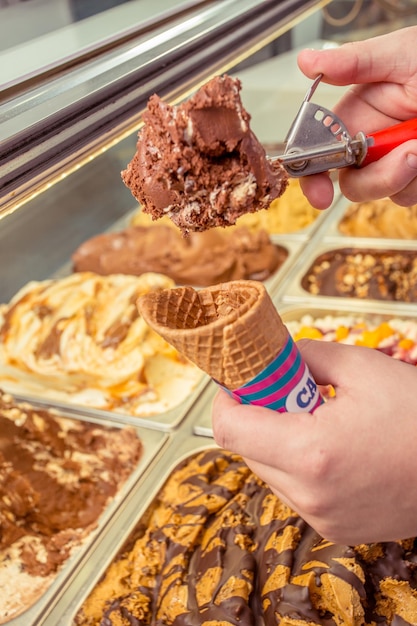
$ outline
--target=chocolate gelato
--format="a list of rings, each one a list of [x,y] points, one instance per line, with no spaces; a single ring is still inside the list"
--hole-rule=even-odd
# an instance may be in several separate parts
[[[264,230],[270,235],[294,233],[309,227],[323,212],[314,208],[308,201],[301,189],[299,179],[294,178],[288,180],[288,185],[283,195],[273,200],[268,208],[259,210],[253,213],[247,213],[238,218],[236,225],[225,229],[219,229],[225,234],[232,235],[236,227],[244,227],[253,232]],[[140,226],[148,226],[153,223],[150,215],[140,208],[134,214],[131,221],[131,225]],[[167,217],[162,217],[158,220],[158,224],[170,225],[175,228],[173,222]]]
[[[315,260],[302,279],[302,287],[313,294],[327,296],[367,298],[382,300],[412,302],[417,301],[417,256],[415,252],[410,250],[390,250],[343,248],[326,252]]]
[[[55,400],[143,417],[157,415],[178,405],[188,397],[202,377],[201,371],[183,358],[145,323],[138,313],[136,302],[139,296],[152,290],[171,287],[175,284],[166,276],[154,273],[143,274],[139,277],[117,274],[102,277],[92,272],[79,272],[63,278],[29,283],[18,292],[8,305],[0,306],[0,385],[11,393],[40,396],[44,399]]]
[[[175,107],[164,102],[155,94],[150,98],[147,110],[143,116],[144,126],[139,132],[136,154],[122,173],[122,178],[144,210],[157,219],[167,214],[183,232],[202,231],[215,226],[227,226],[235,223],[240,215],[268,207],[271,201],[283,193],[287,185],[287,175],[281,163],[267,160],[265,151],[250,128],[250,115],[244,110],[239,93],[242,85],[239,80],[225,75],[213,78],[185,102]]]
[[[81,545],[98,523],[100,515],[137,465],[141,454],[141,443],[133,429],[106,428],[95,424],[60,417],[45,409],[37,409],[26,403],[16,403],[11,396],[0,391],[0,584],[2,592],[0,598],[0,624],[4,623],[26,610],[44,593],[77,546]]]
[[[197,624],[231,626],[328,626],[415,625],[417,621],[417,561],[415,540],[349,547],[324,540],[252,473],[240,457],[221,450],[207,450],[185,460],[172,473],[143,523],[139,525],[77,614],[75,623],[84,626],[134,624],[138,626],[188,626]]]
[[[383,237],[405,239],[417,239],[417,205],[406,207],[397,205],[388,198],[385,198],[380,200],[356,203],[349,205],[339,224],[339,231],[347,236],[370,237]]]
[[[232,280],[241,279],[265,280],[280,267],[288,255],[287,249],[273,244],[265,231],[253,232],[243,227],[234,229],[230,232],[223,229],[213,229],[209,231],[192,233],[187,237],[183,237],[177,229],[163,224],[157,224],[153,226],[133,226],[116,233],[100,234],[83,243],[72,256],[74,271],[93,271],[102,275],[118,273],[140,275],[146,272],[155,272],[166,274],[178,284],[206,286]]]

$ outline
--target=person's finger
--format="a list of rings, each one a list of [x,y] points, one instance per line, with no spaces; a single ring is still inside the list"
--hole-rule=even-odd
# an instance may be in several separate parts
[[[396,202],[404,206],[409,206],[417,202],[417,140],[413,140],[399,146],[378,161],[374,162],[363,168],[345,168],[339,172],[339,181],[341,191],[346,198],[354,202],[358,202],[387,197],[391,197]]]
[[[372,352],[372,349],[363,347],[346,345],[335,342],[325,342],[317,340],[305,339],[300,339],[297,343],[298,348],[312,375],[316,383],[323,386],[330,385],[336,388],[342,388],[346,380],[350,379],[350,376],[358,371],[358,364],[363,363],[364,355],[363,351]]]
[[[255,474],[268,485],[276,496],[283,502],[296,512],[298,508],[296,495],[300,493],[300,487],[296,477],[283,471],[260,462],[254,461],[249,458],[243,458],[254,474]]]
[[[388,83],[374,83],[363,85],[353,85],[343,93],[340,99],[333,107],[333,112],[343,121],[352,136],[361,130],[368,134],[393,126],[402,121],[415,117],[417,92],[415,97],[408,97],[405,93],[403,85]]]
[[[318,422],[325,422],[328,418],[334,423],[335,416],[346,415],[356,408],[359,400],[358,393],[360,393],[360,402],[364,405],[368,404],[372,405],[374,411],[383,413],[386,409],[388,401],[397,396],[398,381],[407,388],[413,388],[417,380],[417,372],[415,367],[407,363],[389,356],[380,351],[369,347],[354,345],[349,345],[305,339],[297,341],[298,348],[314,379],[318,385],[331,384],[336,392],[336,398],[331,398],[315,410],[314,415]],[[403,399],[399,397],[396,401],[399,412]],[[342,426],[339,422],[338,426],[339,432]]]
[[[332,203],[334,196],[334,191],[333,184],[329,177],[328,173],[307,176],[300,178],[300,185],[304,195],[305,195],[309,202],[314,208],[322,210],[327,209]]]
[[[366,40],[346,43],[337,48],[318,50],[305,49],[300,52],[297,59],[299,67],[304,74],[312,79],[323,73],[323,81],[335,85],[348,85],[354,83],[364,83],[389,81],[401,83],[410,77],[410,60],[405,52],[408,40],[415,48],[415,29],[411,27],[402,31],[401,37],[395,32]]]
[[[240,404],[223,391],[219,391],[213,403],[212,420],[214,438],[217,444],[221,447],[235,452],[245,458],[274,468],[274,472],[295,472],[300,465],[300,457],[303,449],[310,446],[317,436],[314,427],[316,420],[315,415],[319,409],[312,415],[308,413],[278,413],[269,409],[257,406],[250,406]],[[277,443],[271,446],[271,440]],[[277,453],[280,446],[281,452]]]

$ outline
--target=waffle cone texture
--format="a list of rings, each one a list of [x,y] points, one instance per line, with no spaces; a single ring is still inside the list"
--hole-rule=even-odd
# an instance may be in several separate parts
[[[187,286],[150,292],[139,298],[138,307],[143,318],[150,326],[181,353],[223,386],[231,390],[237,389],[257,376],[277,355],[284,346],[288,336],[288,332],[263,284],[256,281],[243,280],[224,283],[199,290]]]

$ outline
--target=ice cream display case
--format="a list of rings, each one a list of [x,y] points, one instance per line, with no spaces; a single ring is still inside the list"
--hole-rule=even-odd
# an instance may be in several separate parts
[[[353,256],[353,283],[364,284],[364,273],[358,266],[359,253],[375,260],[379,252],[391,255],[377,275],[393,281],[387,269],[404,273],[404,256],[413,265],[417,243],[382,229],[373,234],[340,228],[349,205],[337,189],[332,209],[319,213],[304,199],[297,180],[264,211],[242,216],[233,227],[182,237],[167,219],[151,222],[120,177],[133,155],[149,97],[155,93],[172,105],[180,104],[211,78],[226,72],[242,81],[242,101],[251,116],[251,126],[269,155],[280,154],[287,132],[310,82],[297,70],[297,51],[305,46],[335,46],[356,36],[383,32],[412,22],[414,16],[369,1],[356,13],[358,3],[324,0],[188,0],[176,4],[165,0],[117,2],[105,10],[71,1],[54,4],[48,31],[35,29],[43,10],[27,1],[24,14],[17,2],[0,8],[0,31],[11,44],[0,51],[0,265],[0,440],[0,568],[3,592],[0,604],[0,622],[12,626],[66,626],[78,624],[199,624],[203,615],[215,623],[274,625],[278,617],[316,625],[324,614],[339,624],[351,623],[337,602],[342,595],[360,616],[365,592],[395,599],[397,578],[393,569],[385,581],[373,579],[367,568],[371,555],[342,546],[319,545],[320,557],[336,578],[333,587],[323,567],[304,573],[302,560],[286,580],[287,602],[278,602],[277,578],[285,548],[290,552],[301,542],[302,559],[308,559],[311,542],[321,542],[297,515],[282,505],[236,455],[218,449],[213,440],[210,412],[217,385],[143,322],[135,303],[143,293],[180,284],[199,288],[234,279],[262,281],[294,339],[305,336],[369,345],[413,364],[417,361],[415,289],[410,269],[407,295],[402,287],[393,298],[324,295],[307,290],[309,269],[320,255],[347,249]],[[407,578],[403,587],[405,610],[392,600],[391,618],[413,625],[412,600],[415,589]],[[341,88],[321,85],[316,96],[330,109],[340,96]],[[414,545],[391,546],[403,564],[413,560]],[[23,16],[34,24],[30,38],[14,27]],[[315,603],[304,593],[315,576]],[[370,612],[385,616],[382,607],[372,600]],[[382,550],[377,556],[385,567],[390,555]],[[378,227],[386,221],[373,206]],[[346,585],[345,567],[354,571]],[[412,222],[413,207],[403,217]]]

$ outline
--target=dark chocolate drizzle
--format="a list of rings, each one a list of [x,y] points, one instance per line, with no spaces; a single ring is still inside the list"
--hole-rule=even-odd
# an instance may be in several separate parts
[[[323,539],[294,512],[279,501],[264,483],[251,473],[240,457],[221,450],[209,450],[183,462],[172,475],[155,506],[172,509],[167,522],[160,526],[150,523],[144,534],[142,529],[137,540],[144,550],[155,542],[164,559],[158,565],[152,588],[144,585],[119,598],[109,598],[100,622],[83,621],[84,615],[80,611],[78,624],[93,623],[110,626],[122,623],[131,626],[194,626],[207,623],[225,626],[275,626],[285,618],[311,626],[339,626],[346,623],[336,600],[338,579],[344,591],[349,590],[364,616],[354,623],[399,626],[411,626],[391,608],[389,616],[384,614],[380,600],[385,595],[380,582],[388,580],[405,582],[411,598],[417,588],[417,562],[415,542],[396,542],[356,547],[334,544]],[[302,583],[311,571],[314,589]],[[323,584],[323,575],[331,575],[333,588]],[[183,541],[187,524],[192,539]],[[209,587],[206,580],[211,573]]]

